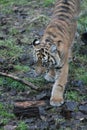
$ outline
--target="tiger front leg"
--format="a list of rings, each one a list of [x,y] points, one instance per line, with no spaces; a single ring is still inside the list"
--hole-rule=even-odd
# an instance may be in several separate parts
[[[59,77],[58,75],[57,77],[55,83],[54,83],[51,95],[50,104],[53,106],[61,106],[64,102],[63,96],[64,94],[65,86],[67,81],[68,71],[68,63],[66,63],[60,71]],[[56,73],[58,74],[58,72]]]
[[[47,80],[49,82],[55,82],[55,72],[54,68],[51,68],[48,73],[46,73],[45,77],[44,75],[45,80]]]

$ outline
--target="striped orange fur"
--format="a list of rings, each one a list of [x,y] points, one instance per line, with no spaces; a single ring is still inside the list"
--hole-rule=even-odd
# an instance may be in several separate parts
[[[63,97],[66,83],[67,83],[68,71],[69,66],[68,62],[70,57],[71,47],[72,46],[75,35],[75,34],[77,27],[77,21],[74,19],[79,15],[80,9],[80,0],[57,0],[57,2],[55,5],[53,14],[50,22],[44,32],[44,34],[40,42],[36,40],[33,42],[34,52],[34,59],[37,64],[36,71],[39,73],[46,71],[45,79],[49,81],[54,82],[51,95],[50,104],[54,106],[60,106],[64,101]]]

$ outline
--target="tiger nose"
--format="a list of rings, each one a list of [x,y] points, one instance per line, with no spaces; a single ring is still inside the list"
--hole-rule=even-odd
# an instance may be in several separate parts
[[[43,58],[42,61],[43,63],[47,63],[47,58]]]

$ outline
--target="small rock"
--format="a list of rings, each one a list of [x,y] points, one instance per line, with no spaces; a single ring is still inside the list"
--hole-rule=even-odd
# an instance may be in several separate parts
[[[83,104],[85,105],[80,105],[79,108],[79,110],[85,114],[87,114],[87,104]]]
[[[74,113],[74,118],[81,121],[85,119],[86,118],[86,114],[85,116],[82,112],[79,111],[79,112]]]
[[[72,85],[75,87],[77,87],[82,88],[84,85],[84,83],[80,80],[76,81],[72,81]]]
[[[49,100],[50,96],[50,91],[43,91],[35,97],[37,98],[35,99],[40,100]]]
[[[73,111],[77,108],[78,104],[78,103],[73,101],[69,101],[65,103],[66,109],[70,111]]]
[[[11,87],[9,86],[5,86],[7,87],[3,87],[3,92],[7,92],[11,91]],[[6,81],[4,79],[3,83],[6,84]]]
[[[46,98],[47,98],[47,97],[46,93],[43,93],[42,91],[42,93],[36,96],[37,101],[38,100],[42,100]]]
[[[65,119],[71,119],[72,117],[72,112],[77,108],[78,104],[77,102],[72,101],[68,101],[68,103],[67,101],[63,107],[62,106],[61,112],[60,112],[63,117],[65,117]]]
[[[86,126],[82,125],[84,126],[80,126],[79,125],[78,130],[87,130],[87,124]]]
[[[4,125],[4,130],[15,130],[17,126],[7,125],[5,127]]]
[[[39,107],[39,111],[41,116],[45,116],[46,114],[46,112],[43,107]]]
[[[26,125],[27,124],[34,123],[36,121],[32,118],[28,119],[30,118],[26,119],[25,120]]]
[[[41,123],[41,121],[37,123],[37,126],[39,130],[49,130],[49,126],[50,127],[47,121],[42,121]]]
[[[0,58],[0,64],[3,64],[5,61],[3,58]]]
[[[10,93],[11,96],[15,96],[17,93],[18,92],[14,89],[12,89]]]

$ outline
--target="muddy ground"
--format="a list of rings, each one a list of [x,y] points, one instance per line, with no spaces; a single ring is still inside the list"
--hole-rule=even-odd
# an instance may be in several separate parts
[[[73,59],[70,65],[70,70],[69,75],[68,82],[66,86],[65,97],[65,103],[60,107],[54,107],[50,106],[49,101],[52,87],[53,83],[49,83],[44,80],[42,74],[40,77],[36,74],[34,69],[35,67],[32,56],[32,47],[31,42],[36,38],[42,38],[44,30],[48,23],[52,15],[54,4],[52,3],[49,4],[39,0],[35,1],[34,0],[30,1],[30,0],[18,2],[12,0],[12,2],[7,2],[1,1],[0,8],[1,9],[0,16],[0,67],[0,71],[5,73],[9,73],[31,82],[36,86],[40,87],[40,91],[36,91],[23,84],[21,84],[9,78],[4,77],[0,76],[0,130],[87,130],[87,72],[86,74],[87,66],[87,45],[83,44],[81,40],[75,39],[75,45],[73,48]],[[44,106],[38,106],[38,113],[35,117],[19,116],[14,115],[14,102],[17,100],[38,100],[47,102]],[[82,31],[79,27],[78,32],[79,38]],[[81,26],[81,22],[79,25]]]

